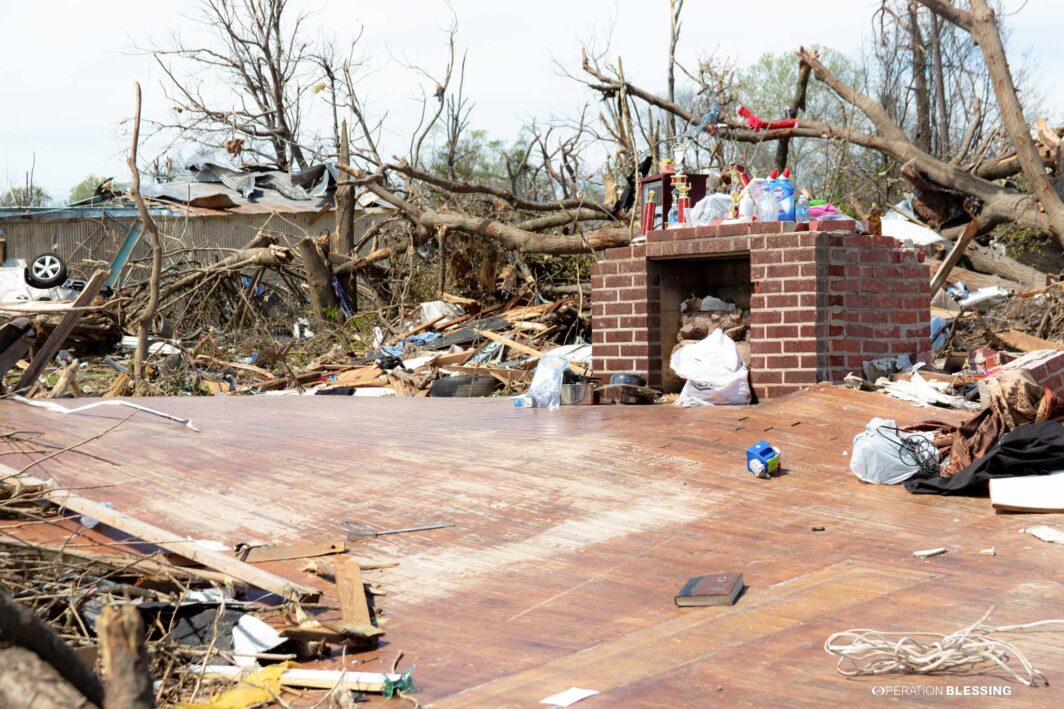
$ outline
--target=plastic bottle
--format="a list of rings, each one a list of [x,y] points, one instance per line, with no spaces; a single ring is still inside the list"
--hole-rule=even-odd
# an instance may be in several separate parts
[[[679,216],[679,211],[676,199],[674,199],[667,216],[667,221],[668,223],[667,228],[676,228],[680,226],[678,222]]]
[[[795,207],[795,221],[798,223],[807,223],[810,221],[809,208],[809,201],[805,195],[801,194],[798,198]]]
[[[779,221],[779,207],[773,187],[770,180],[761,180],[761,190],[756,202],[757,206],[758,217],[760,221]]]
[[[754,210],[754,202],[748,190],[743,192],[738,205],[738,219],[743,222],[749,222],[753,220]]]
[[[773,186],[779,206],[779,219],[782,221],[791,221],[795,220],[794,187],[789,178],[791,168],[787,168],[780,177],[773,181]]]

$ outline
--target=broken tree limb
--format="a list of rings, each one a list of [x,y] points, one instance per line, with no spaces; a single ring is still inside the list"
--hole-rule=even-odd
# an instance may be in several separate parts
[[[471,216],[452,211],[444,212],[420,208],[394,194],[383,186],[384,174],[380,172],[369,174],[346,165],[339,165],[341,169],[350,174],[368,190],[403,213],[405,217],[419,227],[414,239],[417,246],[434,237],[437,229],[442,228],[492,240],[511,250],[519,252],[561,254],[582,253],[630,243],[630,236],[626,228],[601,229],[586,235],[549,234],[537,233],[539,229],[548,229],[582,221],[604,219],[598,209],[581,208],[565,210],[513,225],[490,219]],[[387,250],[381,250],[358,260],[363,263],[359,266],[351,265],[345,272],[358,269],[394,254],[397,247]]]
[[[350,256],[354,248],[354,200],[353,187],[349,184],[340,184],[336,186],[335,199],[335,225],[330,246],[330,252]],[[346,119],[341,124],[339,159],[341,163],[349,163],[350,156],[348,130]]]
[[[931,284],[931,298],[933,298],[943,286],[951,271],[963,255],[966,249],[978,232],[980,227],[977,219],[973,219],[967,226],[933,277]]]
[[[610,210],[597,202],[581,198],[571,198],[547,202],[539,202],[520,198],[509,191],[492,186],[475,184],[464,181],[451,181],[421,170],[414,169],[406,163],[386,165],[386,169],[439,188],[449,193],[458,194],[480,194],[493,197],[503,201],[516,209],[528,211],[554,211],[562,209],[571,209],[586,208],[599,212],[601,218],[606,219],[612,218]]]
[[[797,118],[800,111],[804,111],[806,107],[806,98],[808,85],[811,72],[811,68],[806,62],[800,62],[795,96],[787,110],[787,118]],[[790,137],[783,137],[777,142],[776,159],[776,168],[782,172],[788,166]]]
[[[142,395],[147,393],[147,384],[144,376],[143,363],[147,353],[147,344],[148,333],[157,312],[160,300],[160,281],[163,255],[157,226],[147,209],[140,191],[140,174],[137,165],[137,157],[141,112],[141,88],[139,82],[135,82],[135,93],[136,101],[131,150],[128,160],[128,164],[132,177],[130,192],[136,205],[140,221],[147,236],[152,255],[149,283],[149,296],[143,310],[139,313],[137,331],[137,342],[134,356],[133,383],[136,393]]]
[[[206,265],[171,282],[161,289],[160,299],[165,300],[173,296],[182,294],[190,287],[212,276],[235,273],[250,267],[275,269],[292,263],[296,258],[291,249],[277,245],[275,238],[263,233],[259,233],[240,249],[214,263]]]
[[[104,706],[104,693],[102,685],[92,672],[77,656],[72,648],[29,609],[16,602],[0,591],[0,643],[6,643],[29,650],[56,670],[60,676],[92,704],[99,707]],[[0,666],[9,664],[1,661]]]
[[[310,238],[305,238],[300,241],[298,246],[304,270],[311,293],[312,306],[315,314],[319,319],[335,321],[339,315],[339,304],[333,284],[333,273],[330,267],[324,250],[317,240]]]
[[[286,599],[315,599],[321,594],[319,590],[283,578],[238,560],[230,555],[210,550],[192,540],[183,540],[179,535],[102,504],[71,491],[58,489],[52,482],[21,474],[13,468],[0,464],[0,485],[7,487],[30,485],[41,486],[41,496],[59,507],[97,520],[106,525],[148,543],[180,555],[216,571],[221,572],[249,586],[267,591]]]
[[[1046,286],[1047,274],[1010,257],[994,245],[982,246],[977,243],[968,248],[967,256],[974,269],[982,272],[994,274],[1002,278],[1017,282],[1028,288],[1036,288]]]
[[[105,709],[151,709],[155,706],[153,682],[150,671],[150,663],[145,644],[143,623],[136,607],[129,602],[119,606],[109,605],[104,607],[98,620],[98,634],[101,645],[101,661],[106,680]]]
[[[84,315],[84,311],[75,309],[66,312],[40,349],[36,353],[28,368],[24,371],[17,384],[17,389],[25,389],[33,384],[46,366],[62,346],[64,342]],[[74,303],[75,308],[84,307],[90,305],[106,281],[108,274],[104,271],[96,271],[92,276]]]
[[[965,10],[946,0],[917,0],[940,16],[967,31],[981,49],[996,97],[1002,122],[1016,151],[1016,156],[1035,199],[1042,209],[1050,231],[1064,244],[1064,202],[1054,189],[1045,170],[1045,164],[1031,136],[1031,131],[1024,114],[1008,62],[994,11],[986,0],[970,0],[969,9]]]

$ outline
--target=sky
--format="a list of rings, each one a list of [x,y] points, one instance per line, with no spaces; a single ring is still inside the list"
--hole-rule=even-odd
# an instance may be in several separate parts
[[[329,0],[290,0],[290,8],[311,13],[306,25],[313,43],[331,38],[344,47],[365,28],[354,54],[366,62],[360,85],[372,116],[387,116],[384,151],[400,152],[418,120],[421,93],[434,87],[402,64],[420,65],[433,74],[441,74],[447,59],[446,29],[456,15],[459,47],[467,52],[466,93],[474,103],[472,126],[509,140],[533,117],[573,116],[594,97],[585,87],[561,75],[558,64],[579,73],[581,43],[594,39],[601,45],[610,37],[610,57],[622,56],[628,78],[648,88],[663,87],[669,28],[666,0],[539,0],[535,3],[489,0]],[[163,94],[161,72],[152,57],[133,48],[163,42],[174,32],[193,40],[201,34],[193,0],[32,0],[0,0],[0,25],[6,29],[0,47],[0,65],[6,68],[0,99],[0,191],[22,183],[33,164],[35,181],[54,197],[65,198],[71,187],[90,174],[128,179],[129,122],[134,106],[133,81],[140,81],[144,94],[143,117],[166,119],[170,108]],[[737,3],[718,0],[686,0],[678,60],[693,67],[699,56],[714,54],[747,64],[766,52],[784,52],[817,43],[855,56],[868,36],[877,0],[820,0],[814,7],[789,0],[762,0],[737,13]],[[1010,57],[1025,51],[1041,79],[1051,119],[1064,117],[1064,73],[1064,55],[1056,45],[1064,19],[1064,2],[1057,0],[1003,0],[1012,30]],[[319,98],[308,118],[317,130],[328,131],[324,102]],[[142,157],[157,154],[163,147],[159,142],[141,147]],[[175,153],[177,160],[195,157],[195,149],[186,148]]]

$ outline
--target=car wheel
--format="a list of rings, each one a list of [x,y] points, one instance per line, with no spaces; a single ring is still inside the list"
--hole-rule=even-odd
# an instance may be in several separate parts
[[[68,274],[65,262],[58,255],[51,253],[45,253],[34,258],[26,268],[25,273],[25,280],[32,288],[47,289],[59,286],[65,282]]]

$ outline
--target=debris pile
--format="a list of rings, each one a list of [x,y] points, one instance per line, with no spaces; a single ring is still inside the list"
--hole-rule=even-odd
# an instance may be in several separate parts
[[[234,550],[216,542],[181,540],[180,536],[3,465],[0,469],[0,607],[0,678],[10,669],[15,677],[26,669],[17,660],[27,648],[51,666],[40,670],[64,677],[71,692],[99,705],[99,692],[106,692],[109,706],[150,706],[112,702],[113,696],[125,696],[139,679],[158,706],[230,699],[254,685],[262,696],[223,705],[242,706],[284,698],[291,688],[314,689],[357,701],[359,694],[370,692],[389,696],[414,690],[411,673],[349,658],[337,670],[337,657],[376,647],[383,632],[378,585],[365,583],[362,573],[395,565],[388,563],[360,563],[347,555],[346,541],[290,546],[246,545]],[[4,430],[0,435],[7,454],[25,454],[49,449],[47,442],[36,435]],[[319,584],[307,585],[256,566],[285,559],[317,573]],[[32,688],[0,680],[0,705],[22,706]],[[102,689],[93,672],[101,667],[106,680]],[[67,697],[65,705],[83,706]]]

